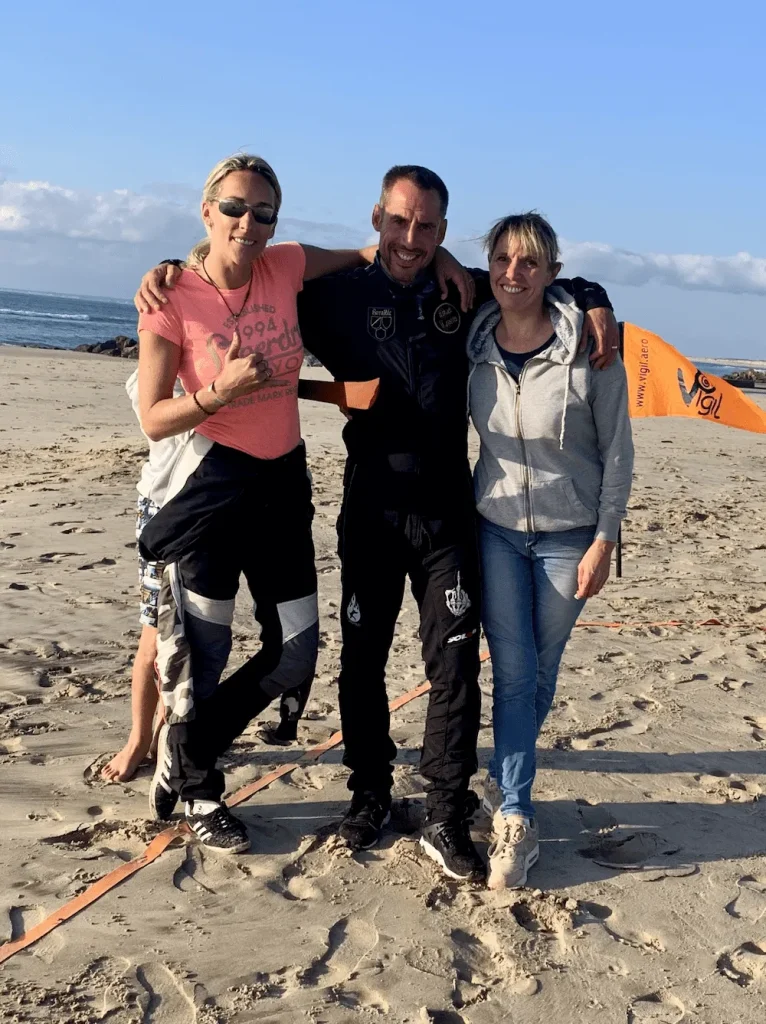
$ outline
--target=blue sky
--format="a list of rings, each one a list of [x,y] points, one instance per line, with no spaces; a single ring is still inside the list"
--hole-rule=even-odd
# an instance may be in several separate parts
[[[566,271],[595,275],[607,286],[621,316],[652,328],[691,354],[766,357],[762,319],[766,292],[766,231],[763,55],[766,15],[757,3],[640,3],[467,4],[462,1],[379,2],[174,3],[44,3],[3,11],[0,59],[8,89],[0,112],[0,263],[0,285],[128,295],[143,264],[181,251],[195,237],[194,200],[212,163],[239,147],[262,153],[276,167],[284,188],[283,230],[305,240],[344,243],[369,237],[369,215],[384,169],[396,162],[423,162],[443,175],[451,191],[449,243],[467,259],[477,257],[460,241],[475,237],[503,213],[536,207],[546,214],[565,241]],[[751,258],[733,266],[724,260],[744,251]]]

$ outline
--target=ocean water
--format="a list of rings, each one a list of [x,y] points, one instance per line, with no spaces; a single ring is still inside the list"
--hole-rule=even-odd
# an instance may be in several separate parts
[[[744,371],[749,368],[744,365],[725,365],[709,363],[704,361],[697,361],[694,365],[700,370],[710,375],[721,377],[730,374]]]
[[[63,348],[74,348],[81,344],[103,341],[121,335],[136,337],[137,315],[132,301],[60,294],[48,292],[14,291],[0,288],[0,343],[25,344]],[[719,377],[746,367],[720,365],[699,361],[696,365],[705,372]]]
[[[137,313],[131,301],[68,295],[45,292],[16,291],[0,289],[0,343],[26,344],[63,348],[74,348],[81,344],[103,341],[121,335],[136,337]]]

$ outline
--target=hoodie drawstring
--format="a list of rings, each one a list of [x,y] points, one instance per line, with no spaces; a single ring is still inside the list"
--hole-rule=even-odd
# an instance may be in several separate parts
[[[563,450],[564,446],[566,429],[567,409],[571,383],[572,361],[567,364],[567,370],[563,408],[559,441],[559,450]]]
[[[467,380],[466,401],[466,416],[467,420],[470,420],[470,404],[471,394],[470,389],[472,377],[477,368],[477,363],[472,363],[470,367]]]

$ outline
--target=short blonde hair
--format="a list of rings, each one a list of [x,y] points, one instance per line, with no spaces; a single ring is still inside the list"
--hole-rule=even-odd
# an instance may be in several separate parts
[[[484,237],[482,241],[490,262],[499,243],[506,235],[508,245],[515,242],[526,253],[534,256],[551,267],[558,262],[560,253],[557,235],[547,220],[535,211],[529,211],[524,213],[506,216],[497,221]]]
[[[222,183],[229,174],[237,171],[248,171],[260,175],[271,187],[275,194],[275,207],[278,214],[282,201],[282,190],[275,172],[269,163],[259,156],[241,153],[230,156],[218,162],[208,175],[203,188],[202,199],[208,203],[218,199]],[[210,251],[210,240],[206,238],[195,245],[187,257],[187,264],[199,264]]]

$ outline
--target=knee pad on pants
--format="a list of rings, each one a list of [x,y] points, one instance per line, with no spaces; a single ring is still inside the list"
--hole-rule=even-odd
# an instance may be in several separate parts
[[[278,663],[261,681],[261,688],[273,698],[287,691],[300,686],[314,675],[318,653],[319,626],[317,621],[283,643]]]

